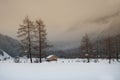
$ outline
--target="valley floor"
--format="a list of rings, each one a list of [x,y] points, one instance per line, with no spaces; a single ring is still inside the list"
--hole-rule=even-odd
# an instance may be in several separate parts
[[[92,61],[89,63],[85,63],[81,62],[84,60],[80,59],[60,59],[56,62],[44,62],[40,64],[41,63],[32,63],[34,64],[28,63],[0,63],[0,80],[120,80],[120,63],[115,61],[110,64],[106,60],[102,60],[96,63],[92,62]]]

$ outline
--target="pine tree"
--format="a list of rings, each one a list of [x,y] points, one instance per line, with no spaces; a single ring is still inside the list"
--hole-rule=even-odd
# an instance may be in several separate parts
[[[31,50],[32,44],[31,45],[32,41],[32,36],[33,26],[34,26],[32,21],[30,20],[29,20],[28,16],[23,20],[23,24],[19,26],[21,27],[18,29],[18,37],[22,38],[21,39],[21,41],[25,51],[26,52],[28,53],[28,57],[30,58],[31,64],[32,62],[32,54]]]

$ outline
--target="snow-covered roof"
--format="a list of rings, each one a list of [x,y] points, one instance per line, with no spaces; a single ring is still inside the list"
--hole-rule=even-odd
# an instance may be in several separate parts
[[[50,55],[46,58],[50,58],[54,56],[56,55]]]

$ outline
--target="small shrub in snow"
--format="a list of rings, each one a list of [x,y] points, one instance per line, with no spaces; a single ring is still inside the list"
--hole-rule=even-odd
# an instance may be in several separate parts
[[[80,60],[76,60],[75,62],[80,62]]]
[[[6,58],[9,59],[10,59],[10,57]]]
[[[34,63],[39,63],[39,59],[35,59]]]
[[[7,59],[7,57],[6,57],[2,60],[6,61]]]
[[[70,61],[67,62],[70,63]]]
[[[19,57],[15,57],[14,62],[16,63],[20,63],[20,61]]]
[[[98,61],[98,59],[95,59],[94,62],[97,63]]]
[[[87,60],[83,60],[83,63],[87,62],[85,61]]]
[[[20,62],[19,59],[14,59],[15,64],[16,63],[19,63]]]

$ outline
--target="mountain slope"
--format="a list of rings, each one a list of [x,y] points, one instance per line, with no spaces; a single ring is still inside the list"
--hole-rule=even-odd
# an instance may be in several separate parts
[[[18,56],[22,53],[20,45],[20,43],[16,40],[12,38],[2,34],[0,34],[0,49],[1,49],[9,54],[9,55],[15,57],[13,56]]]

